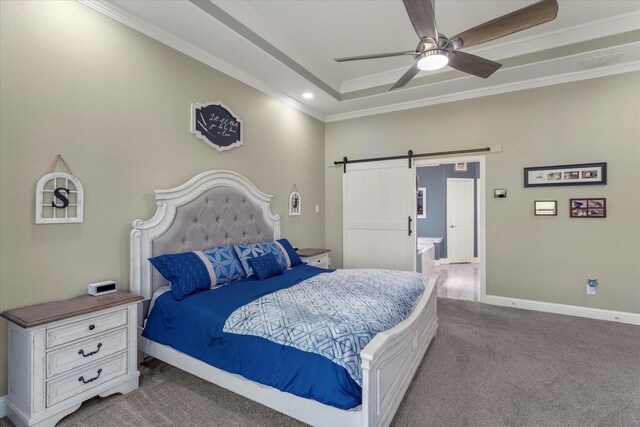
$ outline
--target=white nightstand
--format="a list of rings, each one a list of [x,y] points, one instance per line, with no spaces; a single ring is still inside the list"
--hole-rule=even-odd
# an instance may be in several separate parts
[[[322,268],[328,269],[330,265],[330,260],[329,256],[330,250],[326,249],[305,248],[299,250],[298,253],[302,261],[307,263],[312,266]]]
[[[3,312],[2,316],[8,320],[8,349],[9,371],[8,417],[17,427],[30,426],[44,427],[54,426],[60,419],[78,409],[83,401],[98,395],[105,396],[115,393],[127,393],[137,388],[139,373],[137,369],[136,338],[137,304],[143,297],[121,291],[97,297],[87,295],[71,299],[20,308]]]

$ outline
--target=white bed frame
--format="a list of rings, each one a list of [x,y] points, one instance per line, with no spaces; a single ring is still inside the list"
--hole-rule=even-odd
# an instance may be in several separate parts
[[[411,315],[393,328],[378,334],[361,352],[362,366],[362,407],[350,410],[342,410],[272,388],[216,368],[172,348],[141,337],[143,319],[139,318],[138,337],[138,350],[190,373],[306,423],[316,426],[348,426],[352,427],[385,426],[389,425],[437,329],[435,279],[430,279],[423,295]],[[261,208],[266,222],[272,226],[275,240],[280,237],[280,217],[272,214],[269,207],[272,196],[263,193],[244,177],[231,171],[209,171],[198,175],[181,186],[167,190],[156,190],[157,211],[151,219],[134,221],[131,233],[131,291],[144,296],[146,301],[152,297],[151,266],[147,259],[151,256],[151,247],[153,239],[163,234],[172,224],[177,208],[191,201],[210,188],[223,186],[230,187],[240,192]]]

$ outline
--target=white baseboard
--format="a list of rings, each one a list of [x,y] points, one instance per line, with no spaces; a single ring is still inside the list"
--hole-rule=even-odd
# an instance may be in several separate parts
[[[436,266],[441,265],[450,264],[448,258],[441,258],[437,260],[435,260],[435,264]],[[478,263],[480,262],[478,257],[475,257],[469,262],[474,263]]]
[[[2,418],[6,416],[7,414],[7,405],[6,400],[7,402],[7,397],[6,395],[4,396],[0,396],[0,418]]]
[[[502,306],[512,307],[538,311],[581,317],[625,323],[629,324],[640,325],[640,314],[577,306],[512,298],[498,296],[486,295],[484,302],[488,304]]]

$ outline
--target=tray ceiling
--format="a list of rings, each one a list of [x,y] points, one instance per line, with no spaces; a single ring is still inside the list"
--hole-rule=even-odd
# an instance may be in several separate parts
[[[334,62],[335,57],[414,49],[418,41],[401,1],[298,0],[222,1],[197,0],[185,1],[106,1],[82,0],[82,2],[244,82],[281,99],[320,119],[329,121],[414,107],[636,70],[640,70],[640,1],[560,1],[559,12],[556,20],[489,43],[462,50],[504,63],[504,67],[486,80],[464,74],[446,67],[435,72],[422,72],[404,89],[388,92],[388,88],[414,63],[410,56],[345,63]],[[435,0],[438,31],[450,36],[483,22],[533,3],[519,0],[481,1]],[[313,92],[314,98],[309,100],[302,98],[304,92]]]

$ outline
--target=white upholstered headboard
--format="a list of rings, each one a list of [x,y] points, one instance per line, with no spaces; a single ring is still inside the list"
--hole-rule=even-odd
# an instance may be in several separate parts
[[[280,238],[280,220],[278,215],[273,215],[270,210],[271,196],[260,191],[245,177],[234,172],[213,170],[201,173],[182,185],[168,190],[155,190],[157,209],[153,217],[145,221],[140,219],[134,220],[130,238],[130,286],[131,292],[144,296],[146,300],[151,298],[155,290],[167,284],[166,280],[151,266],[148,258],[164,254],[208,249],[220,245],[249,243],[274,240]]]

